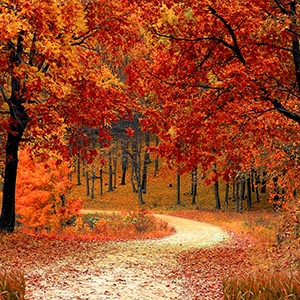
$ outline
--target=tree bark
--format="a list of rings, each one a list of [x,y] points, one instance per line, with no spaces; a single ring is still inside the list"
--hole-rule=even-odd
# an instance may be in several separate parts
[[[15,201],[16,183],[18,163],[18,151],[21,140],[28,122],[29,122],[29,118],[22,104],[21,105],[21,100],[16,98],[16,94],[19,91],[14,85],[18,83],[12,83],[13,89],[16,93],[13,93],[8,103],[11,103],[10,110],[10,114],[11,118],[10,123],[10,129],[8,133],[6,145],[6,157],[5,164],[4,183],[3,190],[2,207],[0,221],[0,230],[10,232],[14,232],[15,222]]]
[[[6,95],[2,86],[0,90],[4,99],[8,104],[10,112],[10,127],[7,134],[4,181],[2,205],[0,221],[0,230],[9,232],[13,232],[15,227],[15,201],[16,183],[18,163],[18,155],[19,145],[27,125],[30,119],[23,105],[25,101],[22,97],[23,87],[21,90],[21,84],[19,80],[13,76],[11,77],[11,93],[10,98]],[[9,59],[12,75],[15,68],[21,64],[21,55],[23,52],[23,43],[24,39],[23,36],[24,32],[20,30],[18,37],[16,51],[11,51]]]

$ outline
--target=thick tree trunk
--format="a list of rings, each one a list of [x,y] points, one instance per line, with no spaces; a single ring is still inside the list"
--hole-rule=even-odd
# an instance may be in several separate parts
[[[10,130],[8,134],[6,146],[6,157],[5,166],[4,181],[3,192],[2,207],[0,221],[0,229],[9,232],[13,232],[15,224],[15,201],[16,183],[18,163],[18,153],[19,145],[21,140],[27,124],[29,120],[28,116],[23,106],[19,104],[15,106],[11,107],[10,111],[11,117],[11,123]],[[13,103],[16,103],[16,99],[9,100]],[[16,116],[20,117],[17,119],[14,117]]]
[[[9,132],[8,136],[6,150],[6,161],[4,179],[3,195],[2,204],[2,208],[0,220],[0,229],[5,231],[12,232],[14,231],[15,221],[15,198],[16,182],[18,162],[18,149],[21,136],[15,136]]]

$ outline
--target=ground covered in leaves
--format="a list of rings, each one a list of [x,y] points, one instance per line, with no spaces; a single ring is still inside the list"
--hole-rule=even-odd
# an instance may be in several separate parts
[[[122,242],[79,241],[71,240],[66,241],[26,236],[19,234],[1,236],[1,265],[5,268],[23,269],[26,275],[27,289],[27,299],[57,299],[73,299],[133,299],[211,299],[211,292],[215,295],[213,299],[222,295],[222,270],[208,268],[209,259],[201,259],[216,248],[211,248],[201,257],[197,259],[199,248],[210,247],[217,243],[222,242],[226,245],[232,245],[231,237],[218,227],[189,220],[171,217],[165,217],[168,222],[176,228],[176,234],[162,239]],[[192,276],[200,276],[205,284],[196,284],[197,277]],[[197,274],[196,261],[199,268]],[[224,247],[222,251],[226,251]]]

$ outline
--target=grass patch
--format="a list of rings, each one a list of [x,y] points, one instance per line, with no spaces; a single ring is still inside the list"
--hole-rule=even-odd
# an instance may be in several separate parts
[[[273,274],[269,273],[262,273],[254,275],[253,274],[241,276],[237,278],[229,278],[223,281],[224,289],[224,300],[284,300],[289,299],[293,300],[300,299],[300,277],[292,274],[282,273]]]
[[[0,300],[23,300],[25,296],[25,280],[24,275],[22,272],[16,271],[11,271],[9,272],[5,271],[1,271],[0,274]]]

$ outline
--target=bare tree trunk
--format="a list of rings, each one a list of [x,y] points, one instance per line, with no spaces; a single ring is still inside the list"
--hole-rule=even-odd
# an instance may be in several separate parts
[[[192,186],[191,190],[192,198],[192,203],[193,205],[196,204],[197,189],[198,181],[198,169],[196,166],[192,171]]]
[[[89,173],[87,169],[85,173],[86,181],[86,195],[89,196],[90,194],[89,180],[90,178],[89,177]]]
[[[225,188],[225,202],[224,200],[225,207],[226,212],[228,210],[228,206],[229,200],[228,202],[229,198],[229,184],[227,181]]]
[[[103,195],[103,169],[101,168],[99,172],[99,175],[100,187],[99,191],[100,195]]]
[[[108,175],[108,192],[112,192],[113,190],[113,177],[112,162],[111,151],[109,151],[109,164],[108,168],[109,166]]]
[[[219,192],[219,182],[217,177],[214,184],[215,206],[215,209],[220,210],[221,208],[221,204]],[[213,171],[216,175],[217,173],[217,166],[215,162],[213,165]]]
[[[81,185],[81,162],[80,149],[78,150],[77,161],[77,185]]]
[[[124,185],[126,184],[126,175],[128,167],[128,140],[124,141],[123,140],[122,147],[122,170],[121,183],[119,184]]]
[[[176,193],[177,195],[176,200],[176,204],[179,205],[181,204],[181,177],[178,171],[176,173]]]
[[[159,167],[159,161],[158,157],[156,157],[154,163],[154,176],[157,176],[158,171]],[[157,136],[155,136],[155,142],[156,148],[159,144],[159,140]]]
[[[92,168],[92,176],[91,181],[92,179],[91,190],[91,199],[94,199],[95,197],[95,178],[96,178],[94,166]]]
[[[145,144],[146,148],[144,154],[143,170],[142,175],[142,192],[145,193],[146,193],[147,189],[147,182],[148,170],[148,166],[150,163],[150,155],[148,149],[148,148],[150,145],[150,135],[149,133],[145,133]]]
[[[236,208],[236,212],[239,212],[240,208],[239,209],[240,201],[240,180],[238,176],[236,177],[235,186],[235,194]]]
[[[247,174],[246,182],[247,196],[247,209],[251,209],[252,207],[252,196],[251,179],[251,174]]]

